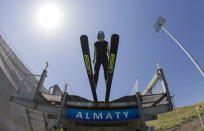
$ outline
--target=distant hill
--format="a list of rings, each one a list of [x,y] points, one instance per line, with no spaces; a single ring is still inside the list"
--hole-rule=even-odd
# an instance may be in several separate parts
[[[201,103],[195,104],[188,106],[177,108],[173,111],[165,113],[158,115],[158,119],[156,120],[147,122],[147,125],[151,126],[155,126],[155,127],[157,131],[161,131],[173,128],[178,127],[184,124],[192,121],[198,118],[198,116],[196,110],[196,106],[201,106],[201,108],[199,110],[201,115],[204,115],[204,102],[199,102]]]

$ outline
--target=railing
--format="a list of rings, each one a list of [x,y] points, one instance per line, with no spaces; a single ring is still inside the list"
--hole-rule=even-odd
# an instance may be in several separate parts
[[[32,75],[32,74],[29,70],[22,62],[12,50],[4,39],[2,35],[0,35],[0,53],[1,65],[4,70],[6,70],[7,74],[5,75],[9,75],[12,80],[13,80],[17,87],[17,88],[21,88],[26,89],[30,91],[34,91],[36,90],[38,79],[37,81],[36,77]]]

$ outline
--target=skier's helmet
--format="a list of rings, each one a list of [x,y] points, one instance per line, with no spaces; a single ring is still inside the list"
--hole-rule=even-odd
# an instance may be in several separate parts
[[[100,37],[106,38],[105,37],[105,33],[103,31],[99,31],[97,35],[98,40]]]

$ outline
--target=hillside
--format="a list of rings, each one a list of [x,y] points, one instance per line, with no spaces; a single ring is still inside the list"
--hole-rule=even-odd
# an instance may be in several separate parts
[[[180,108],[176,108],[174,111],[165,113],[158,115],[158,119],[153,121],[150,121],[146,124],[150,126],[155,126],[157,131],[161,131],[175,127],[182,125],[198,118],[198,116],[196,110],[196,106],[201,106],[201,108],[199,110],[201,115],[204,115],[204,102],[199,102],[201,103],[191,105],[189,106],[182,107]]]

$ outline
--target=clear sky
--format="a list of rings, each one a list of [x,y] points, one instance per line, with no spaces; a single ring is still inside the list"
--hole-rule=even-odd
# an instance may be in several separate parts
[[[164,70],[169,86],[169,90],[177,97],[174,98],[176,106],[183,106],[199,102],[204,100],[204,79],[195,67],[173,40],[162,31],[157,34],[154,32],[152,27],[158,17],[162,16],[167,19],[166,28],[177,37],[177,38],[190,52],[197,60],[204,67],[204,53],[202,53],[204,48],[204,24],[204,7],[204,0],[156,0],[152,1],[142,0],[0,0],[0,25],[1,31],[6,37],[7,42],[11,43],[17,54],[26,64],[34,74],[40,74],[45,65],[45,61],[49,61],[48,76],[45,83],[46,88],[58,83],[62,89],[65,82],[68,82],[72,88],[73,93],[84,97],[92,99],[91,92],[84,65],[79,39],[80,35],[85,34],[89,36],[91,54],[93,55],[93,44],[97,39],[96,37],[97,31],[102,30],[106,32],[106,40],[110,41],[111,34],[116,33],[120,34],[120,42],[116,66],[112,85],[111,96],[111,100],[129,94],[134,84],[136,79],[140,80],[141,85],[141,89],[144,89],[156,70],[156,63],[160,62],[161,66]],[[60,23],[55,29],[47,30],[38,24],[36,13],[42,5],[47,3],[53,3],[59,7],[63,17]],[[104,100],[105,92],[105,85],[102,69],[97,90],[98,95],[100,100]]]

